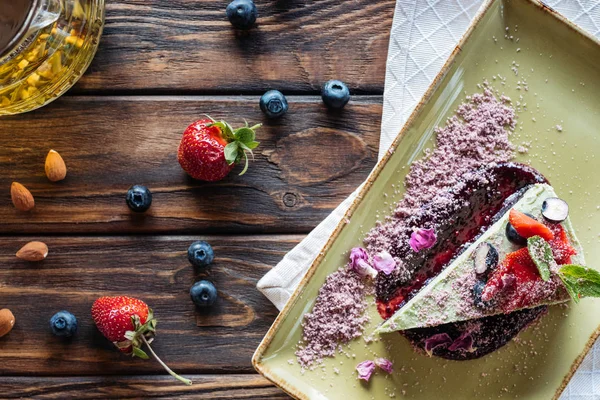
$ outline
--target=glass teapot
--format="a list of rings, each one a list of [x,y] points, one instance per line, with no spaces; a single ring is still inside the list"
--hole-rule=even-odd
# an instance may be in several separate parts
[[[77,82],[91,62],[97,49],[104,22],[104,0],[0,0],[0,116],[27,112],[49,103],[61,95]]]

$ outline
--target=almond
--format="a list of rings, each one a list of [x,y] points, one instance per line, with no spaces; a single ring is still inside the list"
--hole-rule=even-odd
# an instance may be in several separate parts
[[[18,210],[23,211],[29,211],[34,208],[35,202],[32,194],[26,187],[21,184],[17,182],[13,182],[11,186],[11,198],[14,205]]]
[[[0,309],[0,338],[4,336],[9,333],[12,329],[15,323],[15,318],[11,311],[7,309]]]
[[[42,261],[47,257],[48,253],[48,248],[46,244],[42,242],[37,241],[33,241],[28,243],[19,250],[16,254],[17,257],[24,260],[33,262],[38,261]]]
[[[57,182],[65,179],[67,172],[66,164],[60,154],[54,150],[50,150],[46,158],[45,165],[45,172],[49,180],[53,182]]]

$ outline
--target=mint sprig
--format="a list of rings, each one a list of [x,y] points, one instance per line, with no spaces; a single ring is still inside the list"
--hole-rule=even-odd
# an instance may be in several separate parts
[[[258,124],[250,127],[247,122],[242,128],[233,129],[226,121],[214,121],[210,126],[216,126],[222,131],[222,135],[228,143],[225,147],[224,154],[226,162],[230,165],[241,162],[243,160],[245,161],[245,165],[242,171],[239,175],[243,175],[247,171],[249,163],[248,152],[254,160],[254,156],[252,150],[259,146],[259,142],[256,141],[256,135],[255,130],[261,127],[263,124]]]
[[[600,297],[600,273],[593,269],[577,265],[564,265],[559,269],[558,274],[567,290],[567,291],[576,303],[578,303],[582,297]]]
[[[550,266],[555,263],[552,249],[549,244],[541,236],[534,236],[527,239],[527,246],[530,256],[537,268],[543,281],[548,281],[550,278]]]

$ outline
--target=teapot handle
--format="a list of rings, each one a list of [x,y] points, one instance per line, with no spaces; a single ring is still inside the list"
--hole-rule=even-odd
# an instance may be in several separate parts
[[[34,16],[29,27],[28,36],[56,22],[60,16],[63,10],[62,1],[60,0],[35,0],[33,7]]]

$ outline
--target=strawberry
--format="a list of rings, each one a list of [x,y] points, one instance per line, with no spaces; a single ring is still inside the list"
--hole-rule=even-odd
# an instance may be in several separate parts
[[[152,355],[166,370],[169,374],[187,385],[192,385],[191,381],[176,374],[156,355],[150,345],[156,335],[156,321],[152,311],[145,302],[134,298],[123,296],[115,297],[101,297],[94,302],[91,313],[98,330],[122,352],[145,359],[150,357],[140,348],[145,344]]]
[[[523,213],[511,208],[509,215],[509,221],[519,235],[526,239],[535,236],[539,236],[548,241],[553,240],[554,238],[554,233],[547,226]]]
[[[245,166],[240,175],[244,174],[248,167],[248,159],[247,152],[251,153],[260,144],[255,141],[255,130],[259,128],[261,124],[250,127],[248,125],[234,130],[227,122],[223,121],[218,122],[209,117],[192,123],[184,132],[178,151],[178,160],[181,166],[192,178],[205,181],[218,181],[227,176],[238,162],[245,160]]]

